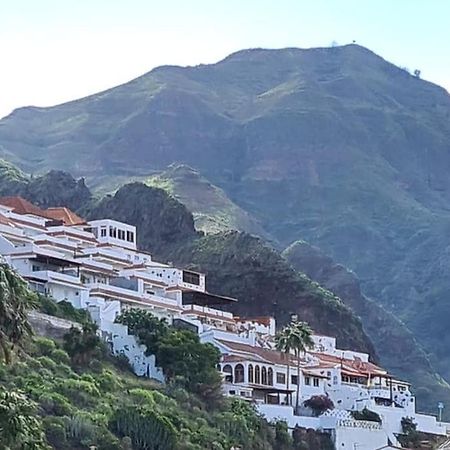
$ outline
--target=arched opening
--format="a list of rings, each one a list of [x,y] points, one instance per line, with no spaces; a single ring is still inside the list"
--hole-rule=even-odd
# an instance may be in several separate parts
[[[235,366],[234,373],[234,382],[237,383],[243,383],[244,381],[244,368],[242,364],[238,364]]]
[[[273,370],[274,369],[270,368],[268,370],[268,384],[271,386],[273,386]]]
[[[260,374],[260,368],[257,364],[257,366],[255,366],[255,382],[256,384],[260,384],[261,383]]]
[[[262,384],[265,385],[267,385],[267,371],[265,367],[262,367],[261,376],[262,380]]]
[[[223,367],[222,371],[225,375],[225,382],[232,383],[233,383],[233,370],[231,366],[231,365],[228,364]]]
[[[249,383],[253,383],[254,381],[254,375],[253,366],[250,364],[248,367],[248,381]]]

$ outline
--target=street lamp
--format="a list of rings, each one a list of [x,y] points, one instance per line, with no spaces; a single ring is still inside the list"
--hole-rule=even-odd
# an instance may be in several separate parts
[[[442,422],[442,410],[444,409],[444,405],[443,402],[438,402],[438,406],[437,404],[439,415],[439,422]]]

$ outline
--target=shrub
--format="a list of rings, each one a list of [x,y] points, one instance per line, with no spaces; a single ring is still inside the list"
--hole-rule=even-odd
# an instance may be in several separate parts
[[[84,380],[69,379],[59,383],[58,387],[59,387],[61,393],[71,400],[74,403],[78,405],[83,407],[88,406],[95,403],[96,399],[100,397],[100,393],[98,389],[95,384],[89,382]]]
[[[42,357],[38,357],[37,360],[42,366],[42,367],[52,371],[56,369],[57,365],[50,357],[46,356],[40,356]]]
[[[313,412],[314,416],[318,417],[319,416],[328,410],[334,409],[334,405],[332,401],[328,396],[324,395],[314,395],[303,403],[305,407],[310,408]]]
[[[50,339],[42,337],[37,337],[34,341],[35,346],[36,356],[50,356],[52,352],[56,349],[56,345],[54,341]]]
[[[70,364],[70,358],[68,354],[64,350],[60,349],[56,349],[52,351],[50,355],[49,355],[51,359],[57,363],[68,365]]]
[[[118,409],[113,418],[111,425],[116,432],[123,437],[128,436],[132,439],[133,448],[137,450],[145,450],[153,448],[161,450],[171,450],[175,447],[177,434],[175,428],[168,418],[160,415],[152,408],[145,406],[141,407],[131,406]]]
[[[57,448],[61,448],[67,444],[67,435],[64,421],[58,418],[50,417],[46,417],[43,421],[45,434],[48,442],[53,446]]]
[[[361,411],[354,411],[353,410],[352,415],[355,420],[362,420],[376,422],[381,423],[381,419],[379,415],[377,413],[370,410],[366,408],[365,408]]]
[[[56,392],[47,392],[42,394],[41,394],[38,400],[39,405],[47,414],[57,416],[67,416],[73,413],[73,408],[66,397]]]

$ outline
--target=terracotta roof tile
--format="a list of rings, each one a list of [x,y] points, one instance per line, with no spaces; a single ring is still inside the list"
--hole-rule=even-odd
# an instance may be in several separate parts
[[[75,213],[69,209],[65,207],[53,207],[45,210],[47,217],[57,220],[61,220],[64,224],[68,225],[72,225],[83,224],[87,222]]]
[[[13,197],[0,197],[0,204],[6,206],[11,207],[15,213],[22,214],[30,214],[45,218],[49,218],[48,217],[45,211],[37,206],[19,196]]]

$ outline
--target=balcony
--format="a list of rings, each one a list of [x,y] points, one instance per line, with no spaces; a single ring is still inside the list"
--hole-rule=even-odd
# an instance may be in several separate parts
[[[33,271],[28,274],[27,277],[34,278],[48,282],[52,282],[73,285],[81,285],[80,279],[77,275],[76,271],[70,272],[65,272],[65,273],[49,270],[43,270],[39,271]]]
[[[106,297],[111,299],[118,300],[124,303],[134,304],[142,306],[146,306],[160,309],[164,309],[176,311],[181,311],[177,301],[169,298],[150,294],[139,293],[136,291],[117,286],[100,283],[89,283],[84,286],[89,287],[91,296],[95,296]]]

